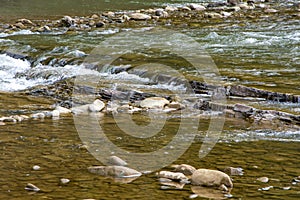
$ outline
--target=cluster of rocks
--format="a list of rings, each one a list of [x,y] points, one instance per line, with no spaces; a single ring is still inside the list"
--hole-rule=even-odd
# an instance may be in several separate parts
[[[226,2],[221,2],[205,4],[199,4],[193,3],[176,7],[172,6],[167,6],[163,8],[146,9],[131,11],[113,12],[109,11],[101,13],[97,13],[84,17],[77,17],[65,16],[58,20],[50,21],[52,20],[38,20],[20,19],[15,22],[17,23],[9,24],[3,24],[0,28],[0,32],[8,32],[26,29],[39,32],[47,32],[61,28],[65,28],[70,31],[86,30],[90,30],[94,28],[101,28],[111,24],[120,24],[129,23],[133,21],[146,21],[155,24],[163,18],[162,22],[171,23],[173,18],[175,21],[189,19],[192,21],[208,18],[218,19],[232,17],[237,18],[245,16],[252,18],[259,17],[256,15],[268,15],[278,13],[280,12],[272,7],[273,3],[266,1],[256,1],[250,0],[246,2],[242,2],[238,0],[229,0]],[[300,17],[299,9],[299,5],[295,5],[287,10],[288,14],[296,17]],[[252,10],[257,10],[254,16],[252,12],[247,15],[246,11],[254,11]],[[291,10],[295,11],[290,14]]]

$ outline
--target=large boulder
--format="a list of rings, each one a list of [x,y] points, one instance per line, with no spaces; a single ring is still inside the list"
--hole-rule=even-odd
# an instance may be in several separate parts
[[[230,177],[225,173],[217,170],[203,169],[199,169],[195,171],[192,176],[191,179],[193,185],[201,186],[214,187],[220,187],[223,185],[225,185],[227,187],[232,188],[233,186],[233,184]]]

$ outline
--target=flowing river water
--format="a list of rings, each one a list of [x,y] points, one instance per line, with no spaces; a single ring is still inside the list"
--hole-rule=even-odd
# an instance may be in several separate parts
[[[220,75],[219,80],[225,84],[239,84],[277,92],[300,95],[300,27],[299,18],[294,18],[287,15],[273,15],[273,17],[257,18],[243,21],[234,19],[205,21],[192,23],[139,24],[126,26],[112,25],[106,28],[70,33],[62,29],[56,30],[46,33],[40,33],[24,30],[11,33],[0,33],[0,116],[7,116],[15,114],[30,114],[41,111],[53,109],[54,99],[27,95],[17,92],[38,85],[48,85],[60,79],[81,75],[96,76],[100,81],[99,87],[115,88],[122,87],[159,94],[166,93],[181,93],[185,88],[177,82],[176,76],[183,76],[189,80],[213,79],[211,73],[205,72],[200,77],[195,69],[169,52],[144,51],[126,54],[126,49],[116,49],[126,55],[124,59],[117,60],[109,67],[98,69],[86,67],[82,64],[96,47],[103,47],[110,38],[117,40],[125,40],[134,35],[150,35],[155,39],[155,28],[161,26],[171,33],[181,33],[182,41],[187,36],[197,42],[214,61]],[[14,124],[0,125],[1,171],[0,199],[185,199],[189,199],[193,189],[188,184],[182,189],[163,189],[157,179],[155,172],[144,175],[130,183],[125,184],[114,180],[88,173],[87,167],[102,164],[84,148],[78,129],[72,116],[63,116],[58,119],[31,120]],[[211,122],[208,118],[201,118],[198,128],[198,132],[191,145],[173,164],[187,163],[198,168],[223,169],[228,166],[244,168],[244,175],[233,177],[234,186],[231,199],[300,199],[300,184],[292,184],[293,177],[300,176],[299,154],[300,150],[300,130],[296,128],[291,130],[277,128],[253,127],[246,121],[239,119],[226,119],[219,141],[205,157],[199,158],[199,151],[205,134]],[[36,1],[0,0],[0,20],[7,22],[26,17],[30,19],[60,19],[63,15],[84,16],[103,11],[132,10],[151,7],[161,7],[167,5],[181,5],[188,2],[201,2],[206,3],[211,1],[164,1],[156,0],[150,1],[84,0],[62,1]],[[105,114],[101,116],[100,123],[107,137],[113,143],[130,152],[151,152],[161,148],[174,138],[182,121],[176,113],[168,117],[163,129],[155,136],[145,139],[131,137],[122,131],[116,122],[115,115]],[[281,110],[299,115],[300,111],[299,103],[284,103],[269,101],[251,101],[247,104],[255,107]],[[149,118],[143,113],[133,114],[136,124],[145,125],[149,124]],[[32,183],[41,188],[42,192],[33,193],[23,190],[27,183]],[[165,73],[176,78],[157,84],[157,74]],[[146,47],[154,42],[141,37],[134,37],[139,45]],[[160,63],[171,66],[172,70],[163,71],[159,66],[147,66],[147,62]],[[298,1],[276,1],[277,8],[286,8]],[[218,195],[209,197],[203,192],[197,199],[221,199]],[[114,69],[131,68],[135,69],[130,72],[113,73]],[[256,179],[264,176],[269,177],[269,183],[261,183]],[[64,185],[60,181],[61,177],[70,179],[70,183]],[[193,119],[196,115],[192,113],[182,117],[186,119]],[[177,39],[170,37],[165,40],[181,44]],[[10,56],[7,52],[17,55],[22,55],[22,59]],[[193,48],[192,44],[186,43],[187,49]],[[34,165],[40,166],[40,170],[33,170]],[[268,190],[264,191],[267,186],[274,186]],[[161,167],[170,169],[170,165]]]

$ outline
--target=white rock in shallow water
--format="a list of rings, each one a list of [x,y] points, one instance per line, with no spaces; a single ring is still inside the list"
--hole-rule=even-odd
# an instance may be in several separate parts
[[[233,187],[233,184],[230,177],[225,173],[217,170],[203,169],[197,169],[193,174],[191,178],[193,186],[194,185],[212,187],[219,187],[223,184],[228,187],[231,188]]]
[[[0,120],[2,122],[11,122],[16,123],[17,121],[17,120],[11,117],[1,117]]]
[[[263,183],[265,183],[269,182],[269,178],[267,177],[259,177],[261,178],[257,178],[257,180]]]
[[[101,100],[97,99],[91,104],[90,104],[88,108],[90,112],[99,112],[104,109],[105,105]]]
[[[162,109],[165,105],[169,104],[169,101],[167,99],[160,97],[150,97],[145,99],[140,102],[140,106],[143,108],[147,108],[152,109],[158,108]]]
[[[172,166],[176,168],[175,169],[174,171],[183,173],[185,175],[192,175],[196,170],[193,166],[185,164],[180,164],[182,165],[176,165]]]
[[[111,165],[122,166],[126,166],[127,164],[127,162],[126,162],[122,159],[116,156],[110,156],[108,160],[108,163]]]
[[[36,114],[32,114],[31,117],[31,118],[38,119],[44,119],[45,118],[45,114],[43,113],[34,113]]]
[[[142,175],[142,173],[130,168],[122,166],[92,166],[94,167],[89,167],[88,170],[89,172],[104,176],[108,176],[118,178],[130,178],[137,177]]]
[[[60,112],[57,110],[53,110],[52,113],[52,117],[54,118],[58,118],[60,116]]]
[[[189,4],[189,7],[193,10],[199,11],[206,10],[206,7],[203,6],[199,4],[191,3],[193,4]]]
[[[133,13],[129,15],[130,19],[137,20],[147,20],[151,19],[151,16],[146,14],[140,13]]]
[[[25,188],[25,190],[37,192],[40,191],[40,190],[41,189],[36,186],[30,183],[28,183]]]
[[[71,110],[60,106],[58,106],[54,109],[58,111],[59,111],[60,114],[67,114],[71,113]]]
[[[66,184],[70,182],[70,180],[66,178],[61,178],[60,180],[62,184]]]
[[[39,170],[40,168],[40,166],[36,165],[34,165],[33,168],[33,170]]]

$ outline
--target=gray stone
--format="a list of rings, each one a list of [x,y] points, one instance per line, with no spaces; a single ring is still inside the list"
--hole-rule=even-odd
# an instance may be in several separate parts
[[[69,27],[73,25],[74,25],[75,21],[72,17],[68,16],[64,16],[61,20],[61,24],[67,27]]]
[[[105,105],[104,102],[100,101],[102,100],[96,99],[93,103],[88,106],[88,110],[91,112],[99,112],[104,109]]]
[[[41,191],[39,190],[41,189],[36,186],[30,183],[28,183],[25,188],[25,190],[30,191],[36,192]]]
[[[127,164],[127,162],[126,162],[122,159],[116,156],[110,156],[108,159],[108,164],[118,166],[126,166]]]
[[[243,175],[243,169],[241,168],[227,167],[224,169],[224,172],[230,176],[235,175]]]
[[[132,13],[129,15],[130,19],[135,20],[147,20],[151,19],[151,16],[146,14],[140,13]]]
[[[233,184],[230,177],[225,173],[217,170],[203,169],[197,169],[193,174],[191,179],[193,185],[201,186],[214,187],[219,187],[223,184],[227,187],[232,188],[233,186]]]
[[[122,166],[95,166],[87,168],[89,169],[87,170],[92,173],[104,176],[107,176],[119,178],[128,178],[137,177],[142,175],[142,173],[130,168]]]

